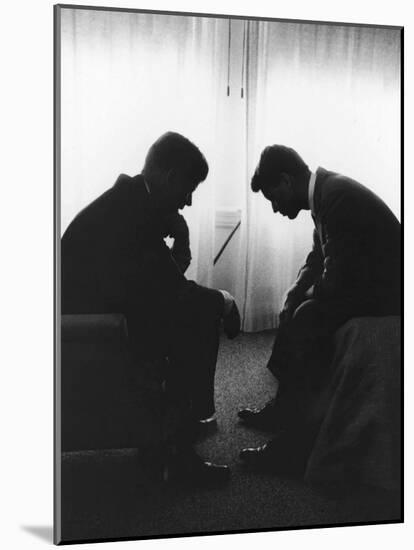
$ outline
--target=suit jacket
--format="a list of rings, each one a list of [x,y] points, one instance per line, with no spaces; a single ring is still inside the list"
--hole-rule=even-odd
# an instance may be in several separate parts
[[[320,167],[317,171],[314,193],[314,213],[313,217],[315,224],[313,248],[298,276],[296,287],[308,288],[314,284],[314,297],[337,307],[344,307],[353,315],[384,315],[400,313],[401,290],[401,249],[400,224],[394,215],[384,202],[371,191],[356,181]]]
[[[147,190],[142,176],[131,177],[122,174],[113,187],[109,189],[78,214],[64,233],[61,244],[62,313],[93,313],[120,312],[127,316],[129,326],[148,335],[155,331],[166,330],[173,317],[181,314],[190,318],[208,312],[217,317],[221,316],[224,305],[222,294],[218,291],[200,286],[186,279],[174,260],[163,238],[166,233],[166,213],[161,211]]]

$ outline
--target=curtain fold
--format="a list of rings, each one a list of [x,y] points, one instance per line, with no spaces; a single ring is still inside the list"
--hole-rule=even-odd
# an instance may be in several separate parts
[[[294,222],[273,214],[270,203],[259,194],[253,194],[248,186],[263,147],[277,143],[294,147],[314,171],[319,165],[355,178],[381,196],[399,217],[400,145],[400,58],[398,30],[361,27],[273,22],[249,22],[246,122],[247,126],[246,155],[246,177],[239,265],[237,298],[242,307],[244,330],[253,331],[276,327],[285,292],[292,283],[310,247],[313,225],[308,212],[302,212]]]
[[[226,49],[226,21],[220,19],[104,11],[64,9],[62,13],[62,172],[61,185],[62,207],[62,233],[79,210],[112,185],[121,172],[133,175],[140,173],[148,147],[163,133],[170,130],[179,132],[194,142],[206,156],[210,167],[209,177],[199,187],[195,194],[192,208],[182,211],[189,224],[193,260],[187,275],[203,284],[209,284],[212,280],[214,232],[214,187],[218,176],[215,171],[218,138],[217,115],[220,101],[225,101],[224,64]]]

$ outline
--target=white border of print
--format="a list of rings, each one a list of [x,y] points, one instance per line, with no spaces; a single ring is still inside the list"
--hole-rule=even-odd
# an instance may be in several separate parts
[[[0,473],[2,533],[1,542],[4,549],[31,548],[50,542],[53,513],[52,493],[53,447],[53,275],[53,79],[52,0],[21,0],[3,5],[0,36],[2,56],[1,118],[2,122],[1,202],[0,233],[2,237],[1,298],[1,353],[2,377],[0,407],[2,451]],[[405,25],[405,59],[412,59],[414,18],[406,0],[351,0],[333,2],[329,0],[291,0],[287,2],[211,0],[142,0],[91,1],[76,4],[156,10],[164,10],[378,24]],[[199,549],[214,546],[220,550],[229,545],[242,549],[256,545],[265,550],[274,546],[323,550],[374,547],[378,550],[392,547],[407,548],[414,533],[412,507],[406,502],[406,524],[336,528],[239,535],[160,540],[104,543],[119,548],[139,544],[140,548]],[[409,396],[413,378],[412,348],[409,344],[412,293],[406,288],[406,329],[407,339],[405,363],[406,426],[412,429],[413,406]],[[413,444],[406,427],[406,495],[413,488]],[[413,130],[412,101],[405,104],[406,152],[411,151]],[[413,204],[413,169],[406,161],[405,206]],[[406,98],[414,97],[412,74],[405,70]],[[406,252],[406,281],[413,280],[411,256]],[[405,218],[405,242],[410,243],[412,220]],[[84,544],[85,549],[96,545]]]

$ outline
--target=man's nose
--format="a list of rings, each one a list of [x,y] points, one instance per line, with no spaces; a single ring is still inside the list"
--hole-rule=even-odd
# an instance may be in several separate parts
[[[187,206],[191,206],[192,204],[192,194],[190,194],[186,196],[185,203]]]
[[[272,208],[274,213],[277,213],[279,211],[278,204],[276,201],[272,201]]]

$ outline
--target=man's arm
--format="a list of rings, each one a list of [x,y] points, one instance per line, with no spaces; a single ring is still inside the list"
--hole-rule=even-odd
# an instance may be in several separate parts
[[[317,283],[323,272],[323,256],[319,237],[316,228],[313,233],[313,247],[311,251],[308,255],[304,264],[299,271],[296,279],[293,285],[287,290],[284,305],[280,314],[280,322],[288,321],[293,314],[295,309],[303,299],[304,295],[311,287]]]
[[[308,255],[304,264],[299,271],[295,283],[288,292],[294,294],[296,294],[302,297],[310,287],[316,283],[322,274],[323,270],[323,255],[319,237],[319,236],[315,228],[313,234],[313,247],[311,251]]]
[[[167,294],[171,296],[175,306],[184,311],[191,317],[197,318],[201,311],[207,312],[219,319],[223,319],[224,330],[229,338],[234,338],[240,331],[240,317],[235,300],[228,292],[205,287],[194,282],[186,279],[180,266],[180,261],[184,256],[174,257],[173,250],[169,249],[162,237],[167,235],[167,224],[164,224],[162,231],[153,228],[148,232],[145,240],[150,259],[150,263],[145,271],[150,274],[151,284],[159,289],[160,295]],[[186,243],[188,243],[188,254],[189,252],[188,228],[184,218],[178,214],[170,218],[168,226],[168,235],[176,239],[178,250],[184,254],[187,248]]]

